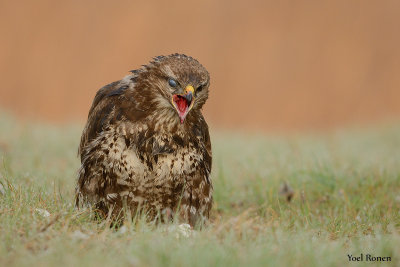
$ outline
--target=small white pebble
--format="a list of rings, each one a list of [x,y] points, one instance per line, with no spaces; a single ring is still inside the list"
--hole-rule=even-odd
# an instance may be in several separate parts
[[[168,227],[168,232],[175,233],[176,238],[184,237],[187,238],[191,236],[193,232],[193,231],[190,225],[185,223],[177,226],[177,227],[174,225]]]
[[[48,211],[44,209],[36,208],[35,210],[37,213],[43,217],[49,217],[51,215]]]
[[[81,232],[80,230],[77,230],[73,232],[71,236],[73,237],[71,238],[82,240],[88,239],[89,237],[90,236],[86,234]]]
[[[127,232],[127,227],[124,225],[121,227],[120,228],[118,231],[119,234],[123,234]]]
[[[189,237],[192,232],[191,226],[188,224],[180,224],[178,228],[181,234],[185,237]]]

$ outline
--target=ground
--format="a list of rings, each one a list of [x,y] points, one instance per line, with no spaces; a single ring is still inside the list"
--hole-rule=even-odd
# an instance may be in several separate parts
[[[158,225],[147,223],[140,217],[117,230],[104,223],[97,222],[90,211],[76,210],[73,205],[74,186],[79,165],[77,150],[82,125],[55,126],[14,120],[11,116],[0,115],[0,266],[213,266],[304,266],[381,265],[383,262],[366,262],[367,253],[375,257],[392,257],[384,266],[400,266],[400,126],[391,125],[321,134],[307,134],[283,137],[212,131],[213,151],[213,176],[215,192],[215,202],[211,223],[202,230],[189,232],[177,225]],[[295,194],[289,203],[279,192],[283,183],[289,184]],[[363,262],[349,261],[349,256],[358,257],[363,253]]]

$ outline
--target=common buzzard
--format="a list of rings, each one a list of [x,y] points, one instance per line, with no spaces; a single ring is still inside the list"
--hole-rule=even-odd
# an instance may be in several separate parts
[[[207,124],[201,112],[202,108],[208,97],[210,78],[206,69],[194,58],[181,54],[173,54],[168,56],[160,56],[119,81],[114,82],[100,89],[95,97],[88,116],[88,120],[83,132],[79,148],[81,163],[76,192],[76,206],[89,205],[107,215],[118,216],[124,207],[134,212],[145,211],[150,218],[165,218],[177,214],[179,218],[193,226],[201,220],[209,218],[212,201],[213,188],[210,176],[212,159],[210,138]]]

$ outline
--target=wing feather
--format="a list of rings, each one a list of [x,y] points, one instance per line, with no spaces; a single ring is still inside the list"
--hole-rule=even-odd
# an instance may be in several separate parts
[[[88,115],[88,120],[84,130],[82,134],[80,143],[78,153],[82,158],[82,153],[86,145],[91,141],[97,137],[97,136],[110,121],[113,117],[111,115],[116,106],[118,99],[114,96],[121,96],[128,87],[125,85],[120,87],[120,81],[116,81],[105,86],[99,89],[94,99]]]
[[[204,166],[206,170],[207,180],[208,181],[210,181],[209,178],[211,172],[212,164],[212,150],[210,137],[209,130],[208,126],[204,118],[200,113],[199,116],[199,128],[198,128],[201,132],[201,134],[204,144],[203,154]]]

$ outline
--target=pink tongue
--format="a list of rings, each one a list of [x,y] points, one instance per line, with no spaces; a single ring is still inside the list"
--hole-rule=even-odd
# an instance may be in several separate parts
[[[179,98],[177,102],[176,101],[179,111],[182,113],[184,113],[186,109],[187,105],[187,103],[185,99],[181,98]]]

